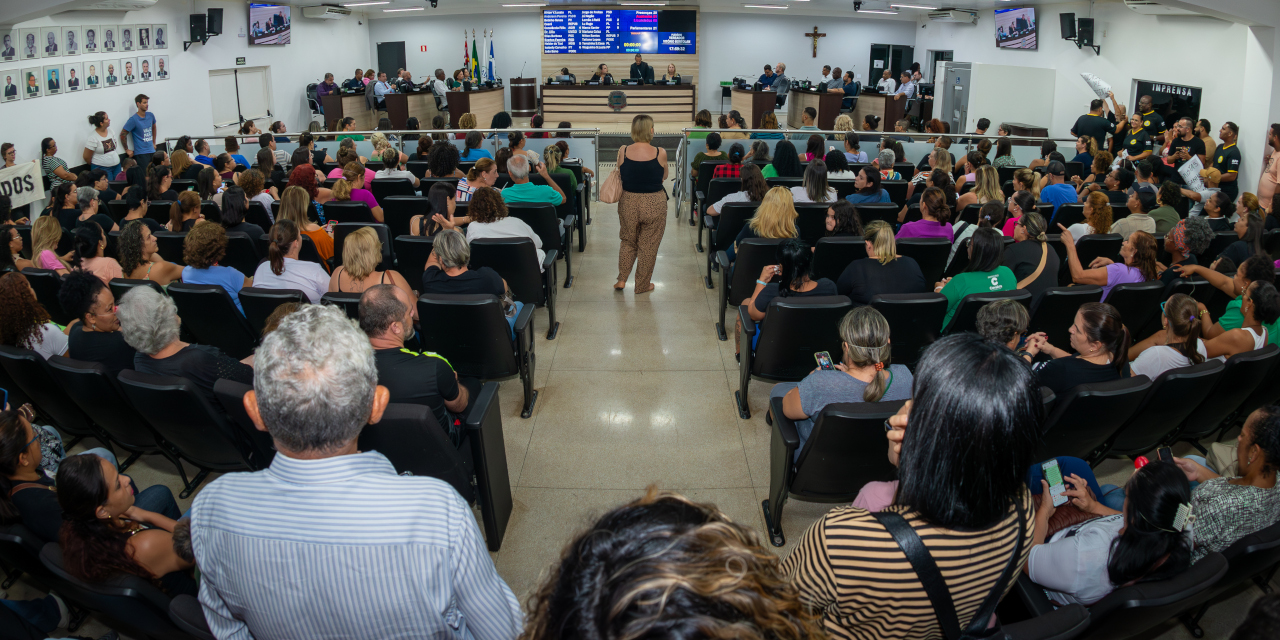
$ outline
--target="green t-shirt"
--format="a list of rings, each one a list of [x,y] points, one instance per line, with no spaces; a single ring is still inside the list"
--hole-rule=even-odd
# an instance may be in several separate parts
[[[687,137],[690,139],[706,139],[709,134],[709,131],[701,131],[699,132],[690,132]],[[705,127],[696,127],[699,129],[705,129]]]
[[[702,162],[707,161],[716,161],[727,162],[727,153],[721,152],[715,156],[710,156],[703,152],[698,152],[691,163],[691,169],[695,171],[699,170]]]
[[[1162,237],[1179,222],[1180,217],[1175,209],[1167,204],[1150,211],[1148,215],[1156,222],[1156,237]]]
[[[1225,330],[1237,329],[1243,327],[1243,315],[1240,309],[1243,296],[1240,296],[1228,303],[1223,314],[1217,323]],[[1268,331],[1268,342],[1272,344],[1280,345],[1280,318],[1276,322],[1262,325]]]
[[[762,169],[762,174],[764,178],[778,177],[776,169],[771,162]]]
[[[572,170],[562,167],[558,167],[557,169],[548,171],[551,173],[564,174],[568,176],[571,193],[576,192],[577,181],[575,175]]]
[[[1017,279],[1010,269],[1002,265],[989,272],[964,272],[956,275],[944,286],[941,292],[948,300],[948,308],[943,324],[944,330],[949,323],[963,298],[970,294],[1014,290],[1017,285]]]
[[[364,141],[365,139],[363,135],[355,134],[347,134],[343,135],[338,135],[335,140],[340,143],[345,139],[349,138],[356,141]]]

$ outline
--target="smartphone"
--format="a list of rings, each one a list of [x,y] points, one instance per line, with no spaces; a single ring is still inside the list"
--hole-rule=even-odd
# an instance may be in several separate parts
[[[1160,447],[1157,451],[1157,456],[1158,460],[1166,462],[1173,462],[1173,456],[1170,447]]]
[[[824,351],[814,353],[815,359],[817,362],[820,369],[825,370],[831,370],[835,368],[829,352]]]
[[[1053,501],[1052,503],[1054,507],[1062,506],[1068,501],[1068,497],[1064,494],[1066,487],[1062,477],[1058,462],[1055,458],[1041,464],[1044,475],[1044,479],[1048,482],[1050,495]]]

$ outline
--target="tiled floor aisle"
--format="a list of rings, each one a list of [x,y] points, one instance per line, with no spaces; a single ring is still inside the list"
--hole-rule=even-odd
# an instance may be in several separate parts
[[[619,244],[616,206],[595,204],[586,253],[574,254],[574,287],[560,290],[558,311],[562,326],[556,341],[538,338],[536,387],[540,392],[533,417],[520,419],[520,381],[504,382],[501,394],[506,443],[515,505],[501,552],[494,555],[497,568],[523,603],[549,566],[556,561],[568,539],[604,510],[639,496],[649,484],[678,491],[696,500],[714,503],[734,519],[764,532],[760,503],[767,493],[769,428],[763,419],[769,385],[757,382],[751,385],[752,420],[740,420],[732,399],[737,382],[733,342],[719,342],[714,331],[719,291],[704,287],[705,255],[694,250],[695,227],[669,216],[654,277],[656,291],[638,296],[631,292],[613,293]],[[1226,638],[1260,590],[1253,586],[1212,611],[1205,624],[1207,638]],[[807,527],[831,506],[791,500],[786,507],[784,521],[788,552]],[[159,458],[139,463],[129,471],[140,487],[159,482],[179,488],[172,468]],[[1109,481],[1124,482],[1123,464],[1108,463]],[[1191,638],[1181,626],[1170,626],[1164,638]],[[545,336],[547,313],[538,309],[534,319],[541,335]],[[93,623],[78,633],[91,636],[102,627]]]

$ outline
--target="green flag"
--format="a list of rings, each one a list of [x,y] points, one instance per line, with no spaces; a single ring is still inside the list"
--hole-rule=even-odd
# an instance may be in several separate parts
[[[472,63],[472,74],[473,82],[478,82],[479,78],[479,66],[478,49],[473,34],[472,51],[471,55]]]

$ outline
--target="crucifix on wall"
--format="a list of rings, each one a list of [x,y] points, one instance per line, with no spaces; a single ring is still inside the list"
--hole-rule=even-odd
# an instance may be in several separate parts
[[[824,37],[828,34],[818,32],[818,27],[816,24],[812,32],[803,34],[812,38],[813,58],[816,58],[816,50],[819,37]]]

